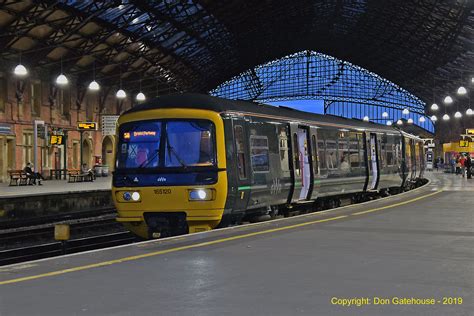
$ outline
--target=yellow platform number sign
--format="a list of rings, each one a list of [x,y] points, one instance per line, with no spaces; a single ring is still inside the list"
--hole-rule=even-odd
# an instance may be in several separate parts
[[[63,145],[64,139],[65,138],[61,135],[51,135],[50,142],[51,145]]]
[[[469,147],[469,141],[465,140],[460,140],[459,143],[459,147]]]

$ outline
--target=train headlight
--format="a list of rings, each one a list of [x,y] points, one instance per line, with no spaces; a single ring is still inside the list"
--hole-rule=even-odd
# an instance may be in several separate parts
[[[132,196],[130,192],[124,192],[123,195],[123,199],[126,201],[130,201],[132,198]]]
[[[131,195],[132,200],[134,201],[138,201],[140,200],[140,196],[139,192],[133,192]]]
[[[215,190],[209,189],[191,189],[193,190],[189,190],[189,201],[209,201],[214,199],[214,196],[213,191]]]
[[[134,202],[138,202],[141,200],[141,196],[139,192],[135,191],[129,192],[130,191],[126,191],[121,193],[119,192],[116,193],[118,193],[117,197],[119,200],[119,202],[128,202],[132,203]],[[122,200],[120,198],[120,194],[121,194]]]

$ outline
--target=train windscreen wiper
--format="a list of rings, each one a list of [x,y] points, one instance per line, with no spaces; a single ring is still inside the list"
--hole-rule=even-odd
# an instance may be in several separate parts
[[[149,158],[146,160],[141,164],[140,164],[138,168],[144,168],[148,166],[159,154],[159,149],[157,149],[155,153]]]
[[[168,134],[166,134],[166,146],[167,144],[168,153],[173,154],[178,161],[182,166],[182,167],[186,168],[187,166],[187,165],[180,157],[175,150],[170,144],[168,136]],[[171,158],[171,155],[170,156]]]

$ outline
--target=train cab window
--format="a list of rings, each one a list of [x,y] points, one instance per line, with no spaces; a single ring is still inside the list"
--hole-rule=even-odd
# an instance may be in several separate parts
[[[311,139],[312,157],[313,167],[314,175],[317,175],[318,173],[318,162],[317,145],[316,136],[314,135],[312,135]]]
[[[268,138],[265,136],[254,136],[254,135],[250,137],[251,162],[253,172],[269,172],[269,155]]]
[[[294,133],[293,136],[293,147],[294,165],[295,176],[300,176],[301,174],[301,168],[300,164],[299,151],[298,138],[296,133]]]
[[[237,163],[238,169],[239,179],[242,180],[247,178],[246,163],[245,157],[244,142],[243,127],[240,125],[236,125],[234,128],[234,134],[236,147],[237,159]]]

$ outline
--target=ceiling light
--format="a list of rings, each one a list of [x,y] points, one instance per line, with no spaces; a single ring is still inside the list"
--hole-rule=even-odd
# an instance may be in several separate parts
[[[122,99],[126,98],[126,94],[124,90],[123,89],[119,89],[116,93],[116,97],[120,99]]]
[[[451,119],[450,118],[448,114],[444,114],[442,118],[443,118],[443,120],[447,121],[447,120]]]
[[[431,120],[432,122],[436,122],[437,120],[437,118],[434,114],[432,117],[431,115]]]
[[[392,124],[392,123],[389,119],[386,123],[387,126],[391,126]]]
[[[465,95],[467,92],[467,91],[465,87],[462,86],[458,88],[457,93],[457,94],[461,95]]]
[[[136,100],[139,101],[145,101],[146,99],[146,95],[145,97],[144,93],[140,92],[136,95]]]
[[[413,124],[413,119],[411,118],[410,117],[407,121],[408,124]]]
[[[18,76],[25,76],[29,73],[28,72],[26,68],[26,67],[21,64],[19,64],[15,67],[14,72],[14,74]]]
[[[470,107],[468,110],[467,108],[466,114],[470,116],[471,115],[474,113],[472,109]]]
[[[446,96],[444,99],[444,103],[446,104],[450,104],[454,101],[453,100],[450,96]]]
[[[90,85],[89,83],[88,89],[94,91],[98,91],[100,88],[100,86],[97,81],[93,80],[94,81],[90,82]]]
[[[461,112],[457,111],[454,115],[455,118],[461,118],[462,116]]]
[[[387,118],[388,117],[388,113],[387,112],[383,112],[382,115],[383,118]]]
[[[61,73],[56,79],[56,83],[59,85],[66,85],[68,84],[68,80],[66,76],[65,75]]]
[[[431,110],[434,110],[435,111],[439,109],[439,106],[435,103],[434,102],[431,106]]]
[[[419,122],[422,123],[426,122],[425,121],[425,117],[424,116],[420,116],[419,118]]]
[[[403,121],[400,119],[399,120],[398,119],[396,123],[398,124],[396,125],[403,125]]]
[[[368,122],[369,121],[369,117],[368,116],[364,116],[363,119],[363,121]]]
[[[408,108],[404,108],[402,112],[403,115],[408,115],[409,113],[409,112]]]

